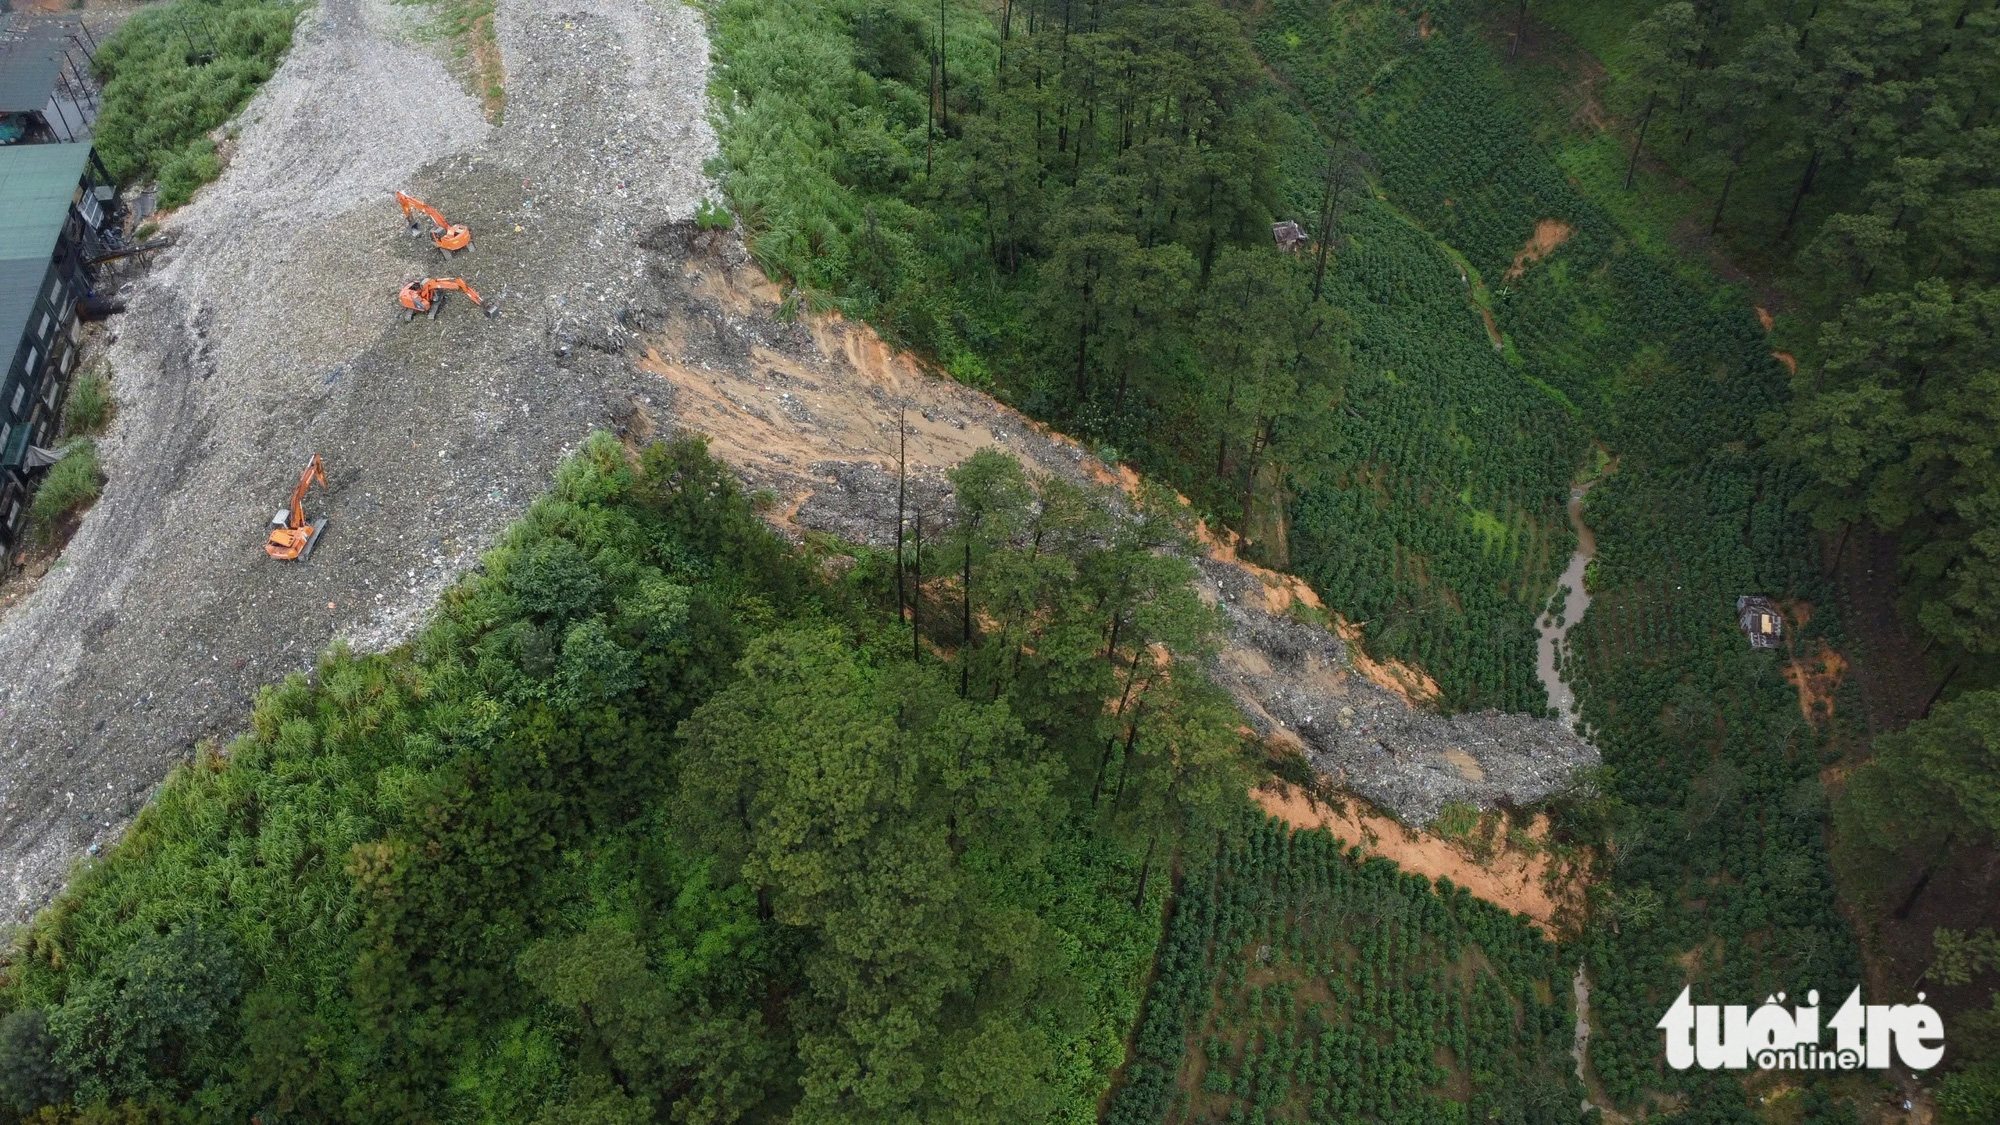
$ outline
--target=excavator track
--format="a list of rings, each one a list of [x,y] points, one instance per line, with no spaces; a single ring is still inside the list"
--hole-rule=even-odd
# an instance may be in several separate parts
[[[305,562],[316,548],[330,517],[323,516],[310,521],[309,525],[312,530],[295,561],[300,562]]]

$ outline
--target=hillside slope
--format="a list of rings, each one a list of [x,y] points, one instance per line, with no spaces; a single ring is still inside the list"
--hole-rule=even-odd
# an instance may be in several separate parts
[[[781,321],[778,296],[732,234],[700,233],[682,223],[654,235],[659,305],[643,310],[637,365],[669,384],[668,413],[676,423],[711,437],[715,454],[738,468],[749,484],[777,492],[779,525],[879,547],[894,546],[898,457],[903,455],[911,482],[910,513],[924,512],[934,531],[949,521],[952,501],[942,473],[981,448],[997,447],[1019,455],[1031,468],[1100,487],[1137,490],[1141,482],[1129,469],[1112,469],[1073,441],[887,347],[869,328],[828,315]],[[1436,691],[1420,670],[1372,660],[1351,642],[1356,631],[1333,617],[1305,581],[1241,562],[1227,544],[1211,539],[1202,567],[1205,599],[1223,606],[1227,645],[1210,666],[1259,733],[1299,748],[1334,782],[1415,824],[1428,824],[1445,803],[1529,805],[1564,789],[1577,771],[1597,764],[1596,751],[1561,722],[1492,710],[1447,716],[1420,704]],[[898,451],[898,415],[908,430],[907,448]]]
[[[715,148],[705,115],[706,34],[690,8],[604,0],[555,12],[503,2],[496,22],[509,85],[506,123],[494,129],[382,0],[328,0],[305,19],[292,55],[243,116],[239,150],[224,177],[168,222],[179,248],[135,284],[113,357],[123,409],[107,449],[110,483],[55,574],[0,626],[0,707],[10,717],[0,837],[16,920],[48,901],[73,859],[116,837],[172,763],[242,727],[256,685],[304,668],[331,642],[376,650],[408,637],[444,589],[544,487],[559,456],[593,427],[658,401],[657,423],[705,432],[751,482],[792,496],[794,525],[879,544],[892,534],[894,400],[915,400],[912,466],[942,520],[941,471],[986,444],[1003,444],[1046,468],[1110,482],[1108,469],[974,391],[923,372],[860,326],[787,320],[732,236],[695,241],[685,220],[710,186],[700,170]],[[1228,612],[1235,646],[1215,666],[1260,732],[1295,741],[1352,790],[1420,824],[1447,802],[1528,804],[1561,789],[1596,752],[1556,722],[1492,713],[1446,717],[1408,706],[1401,694],[1423,676],[1358,659],[1338,635],[1289,611],[1312,598],[1304,584],[1217,558],[1203,564]],[[257,548],[266,519],[314,451],[326,457],[334,487],[309,501],[332,517],[324,544],[303,567],[271,563]],[[388,191],[406,186],[474,229],[475,251],[448,264],[404,233]],[[433,321],[400,322],[392,295],[406,279],[461,270],[500,312],[489,322],[458,301]]]

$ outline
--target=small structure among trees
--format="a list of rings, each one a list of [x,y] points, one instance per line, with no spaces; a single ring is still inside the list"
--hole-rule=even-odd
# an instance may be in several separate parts
[[[1293,252],[1310,243],[1309,237],[1296,221],[1286,220],[1272,223],[1272,232],[1276,246],[1282,251]]]
[[[1775,648],[1779,646],[1783,636],[1783,618],[1781,612],[1770,599],[1760,596],[1740,596],[1736,603],[1740,627],[1749,639],[1753,648]]]

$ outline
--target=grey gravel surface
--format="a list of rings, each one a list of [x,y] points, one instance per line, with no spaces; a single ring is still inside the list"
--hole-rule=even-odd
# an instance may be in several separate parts
[[[166,222],[178,245],[131,282],[112,353],[119,416],[103,447],[109,483],[53,573],[0,623],[0,912],[18,921],[51,897],[74,860],[117,834],[163,777],[201,739],[241,730],[257,686],[309,665],[334,640],[380,648],[410,636],[446,585],[540,492],[563,454],[650,380],[614,355],[573,344],[609,330],[647,278],[642,232],[695,211],[715,143],[705,116],[706,38],[695,11],[663,0],[501,1],[496,22],[509,93],[505,122],[496,129],[390,0],[326,0],[302,17],[292,54],[240,117],[240,143],[224,176]],[[304,565],[272,561],[260,549],[265,525],[314,451],[325,456],[334,487],[308,504],[332,518],[321,546]],[[393,295],[411,277],[460,273],[501,307],[495,320],[454,299],[435,321],[402,322]],[[447,265],[425,240],[407,238],[391,190],[411,189],[474,229],[476,249]]]
[[[1569,788],[1579,771],[1600,764],[1599,752],[1564,722],[1496,711],[1448,715],[1409,706],[1400,697],[1349,670],[1350,663],[1343,640],[1320,625],[1265,611],[1251,588],[1257,580],[1238,568],[1206,558],[1199,565],[1224,612],[1229,645],[1210,666],[1213,677],[1230,691],[1260,734],[1295,738],[1315,769],[1337,786],[1361,796],[1409,824],[1428,825],[1446,803],[1459,802],[1487,809],[1497,804],[1523,808]]]

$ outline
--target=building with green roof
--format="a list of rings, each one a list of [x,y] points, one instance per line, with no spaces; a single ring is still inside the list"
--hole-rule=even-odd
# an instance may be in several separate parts
[[[0,552],[13,552],[24,524],[30,449],[51,442],[77,355],[77,301],[89,293],[95,275],[89,260],[99,251],[98,238],[110,185],[89,144],[20,144],[0,146],[0,354],[7,354],[4,341],[16,343],[0,381]]]

